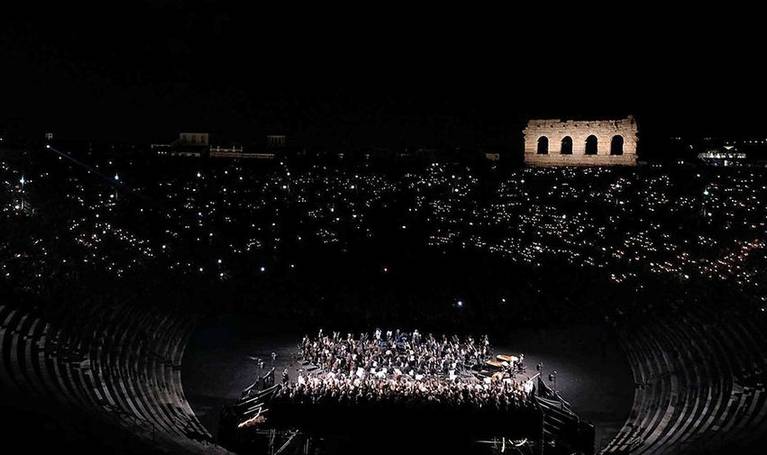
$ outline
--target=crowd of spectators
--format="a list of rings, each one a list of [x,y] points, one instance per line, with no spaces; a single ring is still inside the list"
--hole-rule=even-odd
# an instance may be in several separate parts
[[[36,151],[20,159],[0,158],[0,284],[16,290],[62,301],[67,294],[78,301],[99,294],[149,302],[143,292],[168,301],[189,290],[177,303],[233,311],[250,311],[312,322],[321,314],[338,321],[359,319],[364,325],[403,322],[385,319],[394,313],[427,329],[456,321],[486,325],[535,324],[558,318],[601,318],[638,311],[657,311],[656,305],[710,298],[725,288],[727,300],[767,310],[767,175],[758,168],[727,169],[698,167],[645,166],[634,169],[584,168],[517,168],[493,171],[463,164],[436,161],[425,165],[382,168],[366,163],[347,165],[277,159],[270,163],[162,159],[145,154],[121,155],[61,148],[89,169],[50,151]]]

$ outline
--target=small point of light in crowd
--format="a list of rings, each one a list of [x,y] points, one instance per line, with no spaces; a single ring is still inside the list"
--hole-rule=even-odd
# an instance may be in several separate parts
[[[204,270],[203,266],[202,268],[201,266],[199,269],[200,272],[203,272]]]
[[[389,268],[385,266],[384,268],[383,266],[383,270],[385,273],[389,271]]]
[[[292,269],[293,269],[295,268],[295,264],[291,264],[288,266]]]
[[[50,144],[46,144],[46,148],[49,149],[51,148]]]
[[[463,307],[463,302],[462,300],[458,300],[457,303],[456,303],[459,308],[462,307]]]
[[[222,264],[222,259],[218,259],[217,262],[218,264]]]
[[[118,174],[115,174],[114,179],[115,181],[119,181],[120,179]]]
[[[266,269],[265,266],[261,266],[260,269],[261,272],[265,272]]]

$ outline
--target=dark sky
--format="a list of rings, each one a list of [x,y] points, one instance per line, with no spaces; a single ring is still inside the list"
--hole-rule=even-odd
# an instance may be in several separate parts
[[[601,117],[636,113],[644,132],[661,137],[666,134],[766,134],[764,53],[760,24],[716,11],[705,17],[688,12],[615,10],[608,16],[559,10],[553,5],[541,11],[454,11],[448,16],[443,10],[351,10],[334,13],[294,9],[280,11],[198,2],[136,0],[132,2],[100,2],[93,6],[27,4],[24,11],[4,11],[0,31],[0,129],[30,132],[51,130],[64,137],[122,141],[170,140],[179,130],[210,130],[223,140],[253,140],[276,131],[317,143],[500,143],[513,139],[528,116]]]

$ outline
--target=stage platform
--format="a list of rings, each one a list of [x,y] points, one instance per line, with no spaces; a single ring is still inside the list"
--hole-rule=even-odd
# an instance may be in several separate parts
[[[578,415],[594,423],[597,428],[597,448],[612,437],[625,420],[631,407],[633,394],[633,383],[630,371],[622,353],[614,345],[600,342],[602,327],[574,327],[566,330],[515,330],[495,346],[496,353],[525,352],[526,380],[534,382],[538,373],[535,365],[542,363],[541,379],[565,396]],[[274,366],[278,374],[287,367],[292,381],[303,368],[294,356],[303,333],[293,332],[276,323],[243,321],[240,317],[209,322],[195,331],[184,355],[182,370],[185,394],[198,418],[213,434],[217,432],[221,410],[239,397],[242,390],[253,382],[257,376]],[[255,358],[263,358],[266,362],[265,370],[259,370]],[[558,372],[555,382],[549,382],[549,373]],[[270,359],[271,351],[279,355],[273,365]]]

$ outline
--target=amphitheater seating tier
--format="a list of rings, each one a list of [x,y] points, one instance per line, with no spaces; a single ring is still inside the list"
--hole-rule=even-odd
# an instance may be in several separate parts
[[[754,446],[754,442],[762,440],[767,431],[767,391],[759,373],[767,367],[767,340],[764,335],[767,325],[759,315],[744,317],[718,314],[710,310],[700,309],[691,314],[664,320],[654,320],[630,331],[623,331],[622,343],[632,370],[635,386],[634,401],[628,420],[609,444],[601,450],[603,454],[631,453],[644,454],[715,452],[735,447],[742,448]],[[752,385],[745,380],[749,375],[757,377]]]
[[[103,419],[165,451],[184,453],[228,453],[214,442],[210,434],[199,422],[184,396],[180,372],[181,363],[187,339],[192,329],[192,322],[183,317],[128,306],[92,307],[88,311],[72,312],[48,321],[31,311],[0,303],[0,386],[32,402],[53,403],[91,415],[95,419]]]

